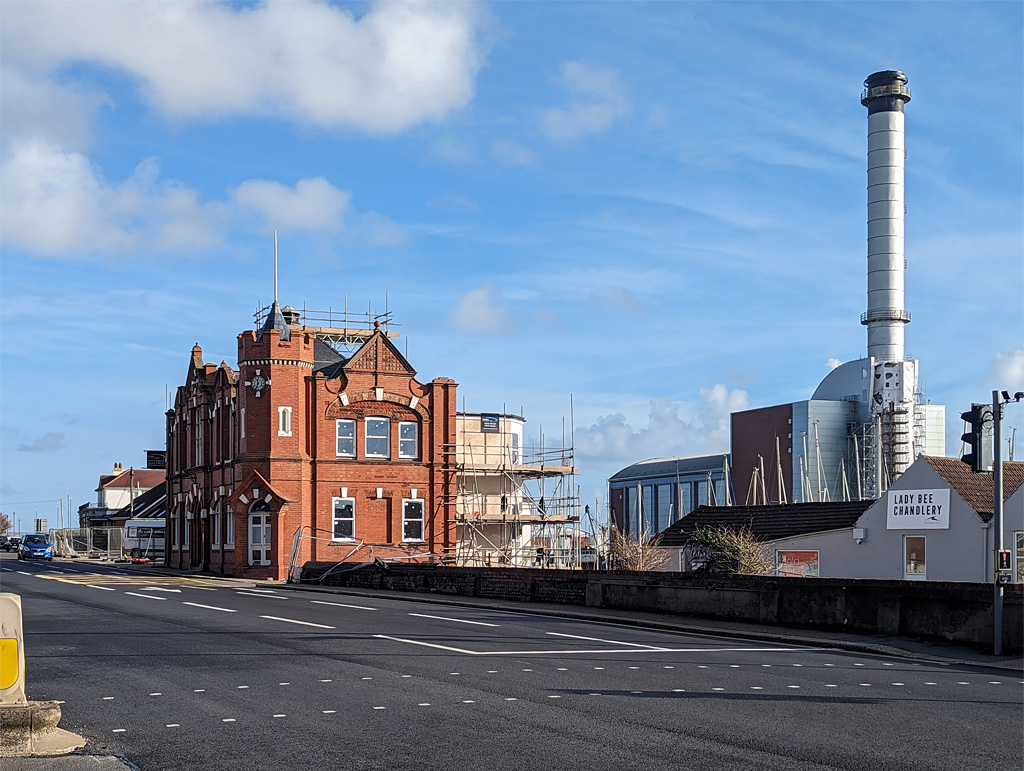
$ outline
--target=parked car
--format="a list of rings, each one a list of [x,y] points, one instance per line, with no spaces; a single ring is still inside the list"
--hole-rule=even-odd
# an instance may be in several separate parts
[[[33,534],[25,536],[18,549],[18,560],[34,558],[52,561],[53,557],[53,545],[47,534]]]
[[[5,543],[0,544],[0,548],[7,552],[16,551],[20,543],[20,539],[16,537],[5,537]]]

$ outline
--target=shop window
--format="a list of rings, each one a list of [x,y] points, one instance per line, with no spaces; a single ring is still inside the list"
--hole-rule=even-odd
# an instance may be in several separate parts
[[[1018,531],[1014,533],[1015,555],[1014,563],[1015,567],[1015,583],[1024,583],[1024,532]]]
[[[788,550],[776,552],[776,575],[790,577],[819,577],[819,551],[802,551]]]
[[[925,536],[916,536],[906,535],[904,539],[904,551],[905,555],[904,580],[922,580],[926,578],[926,565],[925,554],[926,540]]]

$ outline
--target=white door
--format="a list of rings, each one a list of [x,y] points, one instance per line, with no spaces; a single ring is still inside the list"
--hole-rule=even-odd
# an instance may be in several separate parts
[[[249,565],[269,565],[271,557],[271,519],[270,514],[250,514],[249,519]]]

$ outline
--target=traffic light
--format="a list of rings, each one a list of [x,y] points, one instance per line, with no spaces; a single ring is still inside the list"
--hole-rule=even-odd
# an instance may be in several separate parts
[[[991,405],[974,403],[970,411],[962,413],[962,418],[967,424],[967,432],[962,435],[962,439],[967,445],[967,451],[961,459],[975,472],[986,472],[991,468],[993,461],[993,446],[992,442],[993,420],[993,410]]]

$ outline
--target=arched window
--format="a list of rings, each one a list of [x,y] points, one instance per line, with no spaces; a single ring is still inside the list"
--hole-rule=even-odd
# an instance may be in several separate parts
[[[248,527],[249,539],[249,565],[269,565],[271,560],[271,523],[270,506],[263,500],[252,503],[249,509]]]

